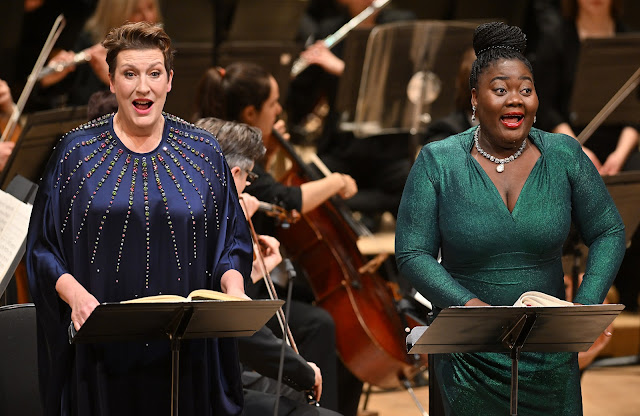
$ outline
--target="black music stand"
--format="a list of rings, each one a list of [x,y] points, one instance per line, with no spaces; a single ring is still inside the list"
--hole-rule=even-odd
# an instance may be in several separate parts
[[[145,303],[107,303],[97,306],[78,332],[74,331],[72,322],[69,328],[69,343],[78,343],[115,342],[169,338],[171,344],[172,360],[172,371],[171,416],[178,416],[179,356],[180,344],[182,339],[250,336],[267,322],[284,302],[279,300],[223,301],[214,300],[198,301],[185,302]]]
[[[611,38],[595,38],[585,39],[581,44],[575,79],[570,103],[570,115],[572,124],[576,126],[583,126],[587,125],[623,85],[640,67],[640,35],[635,33],[617,35]],[[604,121],[604,124],[636,124],[640,113],[640,89],[630,93]]]
[[[632,238],[637,229],[640,224],[640,211],[638,208],[640,205],[640,172],[636,171],[625,171],[612,176],[604,176],[603,180],[622,218],[625,228],[625,240],[628,246],[631,244]],[[586,256],[588,249],[584,244],[576,230],[572,230],[565,245],[567,249],[566,255],[571,256],[573,265],[570,273],[572,282],[572,292],[575,293],[578,286],[580,273],[584,270]]]
[[[82,106],[31,113],[27,115],[25,124],[22,128],[21,133],[9,158],[3,170],[0,174],[0,189],[4,190],[16,175],[20,175],[34,183],[38,183],[42,175],[47,162],[55,146],[64,134],[83,123],[87,121],[87,106]]]
[[[415,327],[407,337],[407,349],[410,354],[422,354],[488,352],[509,353],[512,361],[510,415],[517,415],[518,376],[518,362],[521,352],[575,352],[586,351],[606,328],[624,308],[624,304],[594,305],[554,307],[511,307],[507,306],[471,307],[452,307],[441,311],[430,326]]]

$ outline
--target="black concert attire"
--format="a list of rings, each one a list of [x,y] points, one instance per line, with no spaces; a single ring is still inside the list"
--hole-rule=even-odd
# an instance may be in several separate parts
[[[243,382],[245,403],[244,416],[262,416],[268,414],[273,414],[277,390],[277,382],[280,357],[283,340],[276,337],[266,325],[250,337],[238,338],[239,355],[243,368],[242,378]],[[315,382],[315,373],[304,358],[288,346],[284,347],[283,374],[278,416],[291,416],[314,415],[337,416],[337,412],[307,404],[304,392],[312,389]]]
[[[337,396],[336,367],[338,360],[336,352],[335,327],[333,319],[329,313],[323,309],[312,305],[313,296],[305,280],[299,277],[294,282],[294,293],[290,308],[289,324],[300,353],[307,360],[316,364],[321,370],[324,382],[323,387],[322,406],[328,409],[337,410]],[[278,205],[288,210],[294,210],[301,211],[302,203],[302,196],[300,187],[287,186],[278,182],[260,165],[256,163],[253,172],[259,175],[244,191],[262,201]],[[276,235],[274,221],[258,212],[251,218],[258,234],[271,235]],[[269,298],[265,283],[260,281],[245,289],[251,298]],[[275,317],[269,321],[268,325],[276,334],[282,334]],[[277,286],[279,298],[285,299],[286,291],[284,287]],[[300,269],[298,275],[305,274]],[[272,275],[278,273],[276,268]]]

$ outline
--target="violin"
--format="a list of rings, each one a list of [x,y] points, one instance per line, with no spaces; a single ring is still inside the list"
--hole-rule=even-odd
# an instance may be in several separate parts
[[[268,293],[271,300],[278,300],[276,289],[265,263],[264,258],[260,249],[260,245],[258,235],[252,223],[251,218],[247,218],[253,242],[257,249],[254,250],[254,259],[258,258],[263,280],[265,281]],[[287,343],[293,349],[296,354],[300,354],[287,321],[282,306],[275,312],[281,329]],[[270,212],[284,212],[290,215],[286,210],[276,205],[266,203],[261,201],[259,210],[264,209],[272,210],[274,206],[279,208],[283,211],[278,210],[274,210]],[[306,391],[307,402],[312,405],[319,406],[319,403],[316,399],[313,391]],[[239,199],[244,206],[245,212],[248,212],[244,199]]]
[[[275,218],[283,228],[288,228],[291,224],[295,224],[300,218],[300,214],[297,210],[293,210],[289,211],[282,207],[278,205],[260,201],[259,204],[258,211],[265,213],[268,216]]]

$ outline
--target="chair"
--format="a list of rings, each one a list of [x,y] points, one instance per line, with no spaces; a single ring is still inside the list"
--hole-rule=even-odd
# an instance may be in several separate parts
[[[39,416],[43,414],[40,400],[37,363],[36,316],[35,306],[31,304],[17,304],[0,307],[0,366],[3,370],[0,374],[0,414],[7,415]]]

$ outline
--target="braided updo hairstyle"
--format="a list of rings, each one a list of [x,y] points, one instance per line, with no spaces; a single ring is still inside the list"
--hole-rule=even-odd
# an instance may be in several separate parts
[[[474,32],[473,45],[477,57],[472,65],[469,83],[471,89],[476,88],[479,76],[485,68],[495,61],[501,59],[518,59],[523,62],[533,74],[533,69],[528,59],[523,55],[526,48],[526,36],[518,26],[510,26],[500,22],[490,22],[478,26]]]

